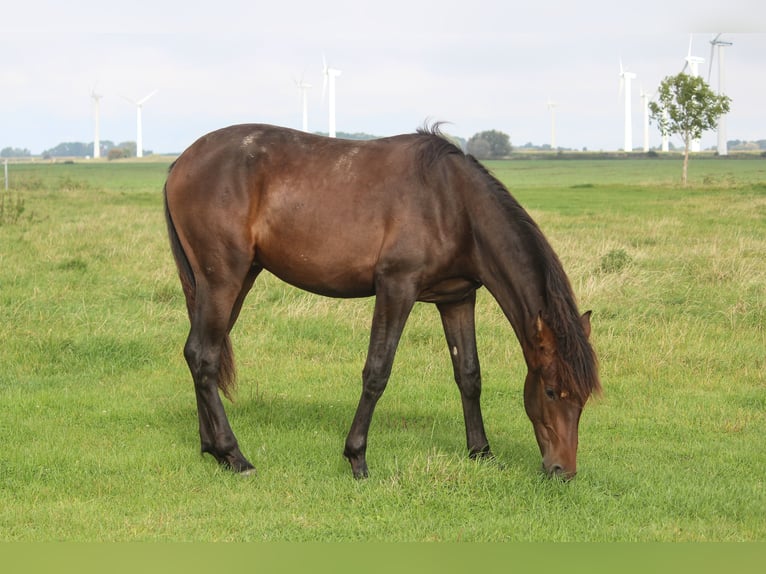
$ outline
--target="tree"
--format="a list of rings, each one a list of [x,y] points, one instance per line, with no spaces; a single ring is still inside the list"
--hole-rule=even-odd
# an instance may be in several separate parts
[[[688,75],[683,72],[677,75],[666,77],[659,86],[658,100],[649,104],[651,119],[657,122],[663,135],[677,134],[682,137],[685,147],[682,174],[683,186],[687,185],[688,162],[690,145],[692,141],[701,137],[703,132],[716,128],[719,118],[729,112],[731,99],[724,95],[716,95],[703,78]]]
[[[494,130],[480,132],[476,134],[469,139],[467,143],[467,151],[479,159],[495,159],[505,157],[511,153],[512,149],[509,136],[501,131]]]
[[[121,148],[117,147],[113,147],[108,150],[107,157],[109,161],[118,159],[122,159],[128,156],[128,152]]]

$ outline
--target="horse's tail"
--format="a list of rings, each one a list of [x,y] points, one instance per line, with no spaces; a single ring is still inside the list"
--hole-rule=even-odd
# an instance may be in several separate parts
[[[185,297],[188,316],[193,325],[196,305],[196,281],[193,270],[181,243],[169,209],[167,194],[167,181],[163,189],[164,201],[164,210],[171,250],[174,258]],[[218,387],[229,400],[233,400],[232,394],[236,386],[236,371],[232,346],[228,332],[224,338],[221,351],[219,376],[218,377]],[[169,167],[172,171],[173,165]]]

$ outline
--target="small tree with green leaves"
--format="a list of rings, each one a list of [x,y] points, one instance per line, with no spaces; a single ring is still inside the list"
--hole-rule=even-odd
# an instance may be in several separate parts
[[[512,152],[512,148],[509,136],[501,131],[493,130],[478,133],[471,137],[467,143],[467,151],[478,159],[495,159],[508,156]]]
[[[702,78],[683,73],[667,77],[660,83],[657,100],[649,103],[651,119],[657,122],[663,135],[677,134],[682,137],[685,147],[682,175],[683,186],[687,185],[688,161],[691,141],[701,138],[703,132],[716,128],[719,118],[729,112],[731,99],[724,95],[717,95]]]

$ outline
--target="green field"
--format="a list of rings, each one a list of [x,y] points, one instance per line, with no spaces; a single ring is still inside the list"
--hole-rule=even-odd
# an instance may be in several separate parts
[[[577,479],[566,484],[540,475],[540,455],[522,401],[524,365],[514,334],[494,301],[482,290],[478,302],[478,342],[484,377],[484,417],[497,464],[467,459],[460,402],[436,309],[417,305],[403,336],[390,382],[373,419],[368,454],[371,478],[356,482],[341,452],[359,394],[373,301],[325,299],[298,291],[265,274],[260,277],[232,334],[240,375],[237,401],[226,408],[243,451],[259,470],[257,477],[236,477],[200,455],[194,391],[181,351],[189,325],[165,233],[161,191],[168,163],[11,164],[9,192],[0,191],[0,441],[0,541],[355,541],[766,541],[766,519],[766,160],[698,159],[690,163],[690,187],[679,189],[681,163],[660,160],[528,161],[489,162],[491,168],[540,224],[564,263],[583,310],[593,309],[593,341],[600,359],[604,396],[588,405],[581,421]]]

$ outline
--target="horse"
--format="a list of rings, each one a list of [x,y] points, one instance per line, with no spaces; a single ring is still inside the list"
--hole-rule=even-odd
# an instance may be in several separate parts
[[[236,381],[230,332],[238,318],[245,297],[263,269],[291,285],[319,295],[340,298],[375,297],[368,351],[362,374],[362,393],[342,451],[356,479],[367,477],[366,447],[371,419],[391,373],[394,357],[407,317],[416,302],[434,303],[439,312],[463,409],[468,453],[471,458],[492,458],[480,407],[481,377],[475,332],[476,291],[483,285],[498,303],[519,341],[527,367],[523,398],[542,457],[543,472],[569,479],[575,475],[579,420],[587,399],[601,390],[596,355],[590,343],[590,310],[580,316],[568,276],[539,227],[503,185],[479,161],[448,140],[435,124],[412,133],[365,141],[336,139],[264,124],[242,124],[205,134],[184,151],[170,167],[164,187],[164,209],[172,253],[185,297],[191,331],[182,350],[194,383],[202,451],[237,473],[250,474],[256,469],[242,453],[225,413],[220,394],[230,399]]]

